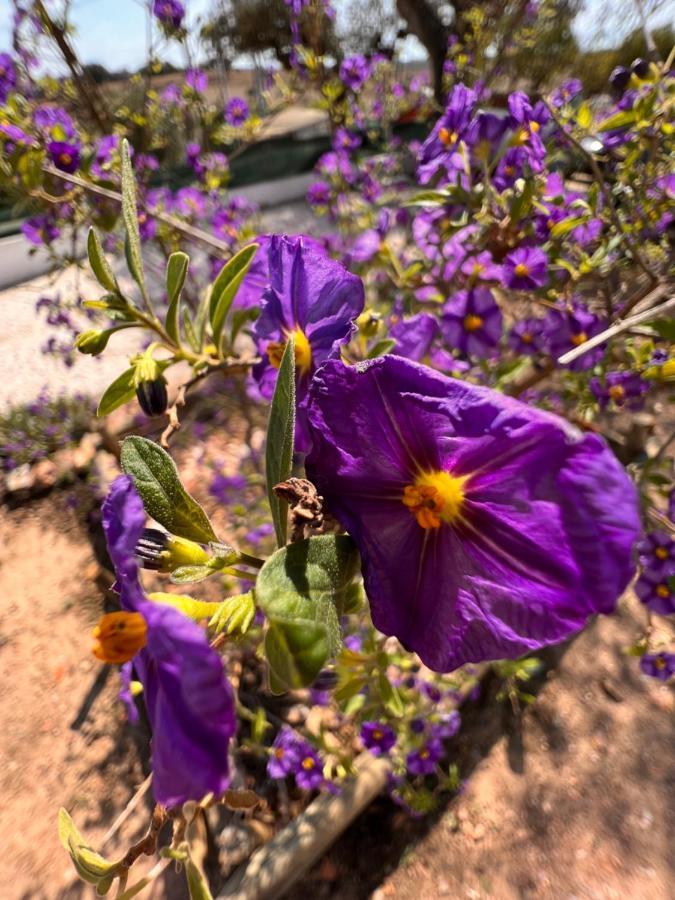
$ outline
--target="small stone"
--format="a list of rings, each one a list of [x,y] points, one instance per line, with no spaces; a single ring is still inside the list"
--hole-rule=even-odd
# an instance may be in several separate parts
[[[451,889],[449,883],[445,879],[441,878],[437,881],[437,891],[440,896],[446,896],[450,894]]]
[[[23,490],[28,490],[32,486],[33,480],[30,464],[25,463],[7,474],[6,479],[6,488],[9,493],[16,493]]]
[[[32,473],[34,486],[38,488],[44,489],[53,487],[57,479],[57,468],[54,462],[48,459],[43,459],[34,465]]]

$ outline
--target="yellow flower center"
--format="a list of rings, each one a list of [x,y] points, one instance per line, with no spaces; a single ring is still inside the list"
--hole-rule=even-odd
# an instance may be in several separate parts
[[[452,131],[452,132],[447,129],[443,127],[439,129],[439,133],[438,135],[441,142],[447,147],[451,146],[457,142],[459,136],[456,132]]]
[[[471,314],[464,317],[463,326],[466,331],[473,332],[479,329],[483,323],[483,319],[479,316]]]
[[[296,367],[300,370],[301,374],[307,374],[311,368],[312,356],[311,346],[305,334],[300,328],[297,328],[287,336],[293,336],[295,341],[295,357]],[[267,352],[271,365],[277,369],[280,367],[284,351],[286,346],[286,342],[275,342],[268,343]]]
[[[514,271],[515,275],[519,277],[524,277],[529,275],[529,269],[527,265],[523,263],[520,263],[515,266]]]
[[[656,657],[654,660],[654,664],[655,668],[660,669],[664,669],[666,666],[666,662],[664,658],[662,657]]]
[[[304,770],[309,771],[315,768],[317,762],[313,758],[308,756],[303,759],[301,765]]]
[[[522,341],[527,344],[531,344],[533,341],[533,336],[531,333],[527,332],[523,332],[521,336]]]
[[[282,760],[285,754],[284,748],[280,747],[278,747],[273,752],[274,757],[279,760]]]
[[[420,474],[414,483],[404,488],[402,502],[415,516],[418,524],[425,529],[438,529],[442,523],[452,524],[460,519],[465,495],[463,487],[469,476],[454,476],[445,471],[433,471]]]
[[[667,548],[660,546],[655,549],[655,554],[658,559],[663,560],[667,559],[669,554]]]
[[[59,155],[59,160],[62,165],[66,166],[72,164],[72,158],[70,154],[64,152]]]
[[[120,611],[104,615],[92,632],[95,642],[92,649],[94,656],[103,662],[120,664],[131,660],[136,653],[146,645],[147,639],[147,624],[141,613]]]
[[[430,754],[429,750],[425,748],[419,751],[419,758],[421,759],[425,759],[429,758]]]
[[[571,335],[571,341],[574,346],[579,346],[587,341],[588,337],[586,333],[582,331],[581,333]]]
[[[533,122],[530,122],[530,131],[536,133],[538,133],[541,127],[539,123],[535,121],[531,121]]]
[[[669,587],[665,584],[659,584],[656,588],[656,593],[660,598],[666,599],[670,597],[670,591]]]
[[[373,730],[372,735],[373,739],[377,741],[381,740],[383,737],[383,732],[379,729],[377,728]]]
[[[615,402],[619,402],[623,400],[625,396],[625,392],[624,388],[620,385],[614,385],[609,388],[608,393],[611,399]]]

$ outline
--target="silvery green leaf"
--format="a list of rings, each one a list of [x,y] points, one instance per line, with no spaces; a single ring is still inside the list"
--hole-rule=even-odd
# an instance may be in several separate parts
[[[141,250],[141,244],[138,223],[137,203],[135,179],[130,157],[129,143],[125,138],[122,143],[121,158],[122,213],[127,235],[126,254],[128,267],[132,276],[145,296],[146,291]]]
[[[225,320],[235,296],[249,268],[260,245],[254,243],[242,249],[228,261],[218,275],[212,287],[209,305],[209,313],[215,346],[220,346],[220,341]]]
[[[94,229],[90,228],[88,234],[87,245],[88,257],[91,268],[98,282],[107,290],[115,294],[120,292],[114,275],[112,270],[104,255],[100,241]]]
[[[179,310],[181,294],[185,281],[189,264],[189,257],[184,252],[176,252],[170,255],[167,263],[166,278],[167,292],[169,305],[166,317],[166,330],[170,337],[178,344],[179,338]]]
[[[217,537],[203,509],[181,484],[175,464],[169,454],[157,444],[141,436],[130,436],[123,441],[121,453],[121,465],[124,472],[131,476],[148,514],[172,534],[202,543],[216,541]]]
[[[295,425],[295,358],[294,339],[291,335],[284,351],[273,396],[267,432],[266,451],[266,472],[267,494],[273,520],[278,546],[282,547],[286,543],[287,531],[287,503],[275,495],[273,489],[275,485],[287,479],[291,475]]]

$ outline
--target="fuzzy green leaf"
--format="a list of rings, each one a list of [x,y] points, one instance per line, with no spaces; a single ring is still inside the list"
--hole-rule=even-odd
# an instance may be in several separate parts
[[[150,440],[139,436],[130,436],[123,441],[121,453],[121,465],[124,472],[132,477],[147,513],[172,534],[202,543],[216,541],[217,537],[203,509],[181,484],[175,464],[167,452]]]
[[[94,274],[99,283],[107,290],[118,295],[119,289],[115,277],[111,268],[104,255],[103,250],[98,237],[93,228],[90,228],[88,234],[87,247],[89,263]]]
[[[128,142],[125,138],[122,143],[121,162],[122,212],[127,235],[126,256],[130,272],[145,297],[146,291],[142,258],[140,235],[138,223],[136,187]]]
[[[101,398],[97,410],[97,416],[102,417],[106,416],[125,403],[133,399],[135,395],[135,387],[134,382],[135,368],[131,367],[119,375],[107,388]]]
[[[287,534],[287,503],[274,494],[273,487],[290,476],[292,469],[295,423],[295,350],[294,339],[291,335],[284,351],[273,396],[267,432],[266,455],[266,472],[267,494],[273,520],[278,546],[282,547],[286,542]]]

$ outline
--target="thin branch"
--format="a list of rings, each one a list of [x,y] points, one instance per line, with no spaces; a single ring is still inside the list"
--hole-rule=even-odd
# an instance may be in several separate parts
[[[646,262],[620,218],[615,207],[611,193],[603,174],[594,156],[584,148],[582,144],[566,129],[554,110],[545,98],[541,99],[550,114],[553,122],[557,125],[563,136],[583,157],[589,165],[601,192],[614,226],[630,251],[632,257],[637,264],[649,278],[653,285],[658,281],[658,277],[652,270]]]
[[[566,365],[615,336],[628,330],[635,325],[655,319],[675,308],[675,297],[671,297],[667,302],[645,310],[627,319],[616,323],[600,333],[592,337],[579,346],[562,355],[557,361],[559,365]]]
[[[116,819],[103,837],[101,844],[101,849],[108,843],[121,827],[126,820],[136,808],[149,789],[152,779],[151,773],[142,783],[127,804],[125,808]]]
[[[165,808],[158,803],[154,809],[152,815],[150,825],[146,834],[140,841],[131,846],[123,858],[120,864],[122,868],[129,869],[138,858],[142,855],[152,856],[156,851],[160,831],[167,820],[167,812]]]
[[[139,198],[139,205],[149,216],[162,222],[196,242],[226,253],[231,254],[232,250],[231,246],[205,231],[199,228],[192,226],[169,214],[161,211],[150,211]],[[49,164],[42,165],[43,171],[64,181],[75,184],[89,192],[106,198],[121,204],[122,198],[120,193],[101,187],[73,174],[66,173]],[[59,202],[63,202],[63,198],[59,198]]]

